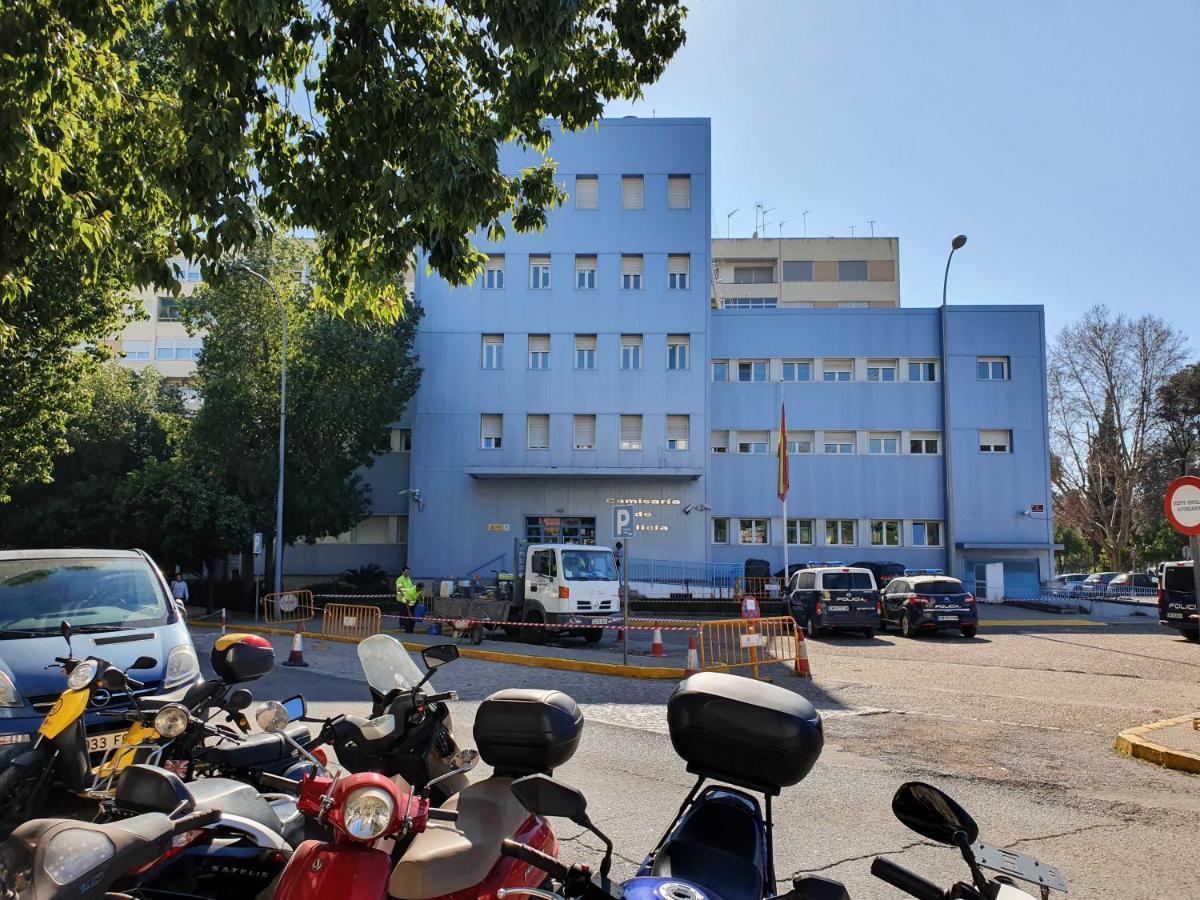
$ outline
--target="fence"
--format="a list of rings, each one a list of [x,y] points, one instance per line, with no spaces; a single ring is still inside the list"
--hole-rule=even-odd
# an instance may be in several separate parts
[[[754,679],[759,677],[759,666],[770,663],[791,663],[796,665],[799,644],[794,620],[789,616],[768,618],[723,620],[699,623],[699,637],[698,646],[700,667],[705,670],[726,670],[742,667],[751,667]]]
[[[307,622],[316,616],[312,591],[298,590],[283,593],[263,595],[260,600],[264,622],[271,624],[295,622]]]
[[[321,633],[331,637],[366,638],[381,632],[381,612],[380,607],[343,604],[329,604],[324,608]]]
[[[629,582],[680,588],[679,593],[695,593],[713,597],[732,595],[735,581],[744,567],[740,564],[725,564],[637,558],[630,558],[628,562],[629,570],[627,574]]]
[[[734,593],[736,598],[740,598],[746,594],[752,594],[757,600],[770,599],[780,599],[783,595],[784,578],[778,577],[739,577],[734,580]]]

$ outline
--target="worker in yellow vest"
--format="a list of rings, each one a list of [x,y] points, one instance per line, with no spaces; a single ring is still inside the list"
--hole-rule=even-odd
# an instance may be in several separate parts
[[[401,615],[408,618],[402,619],[405,632],[413,633],[415,623],[413,617],[414,609],[420,598],[420,591],[411,579],[409,569],[406,565],[395,583],[397,603],[401,606]]]

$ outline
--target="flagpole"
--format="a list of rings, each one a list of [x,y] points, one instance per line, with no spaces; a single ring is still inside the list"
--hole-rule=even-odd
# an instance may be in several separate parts
[[[790,574],[788,570],[789,560],[787,538],[788,519],[787,508],[787,490],[782,493],[781,500],[783,519],[783,563],[784,583],[785,585]],[[779,444],[779,449],[785,460],[787,451],[786,440],[786,424],[785,409],[783,401],[783,383],[781,378],[779,391],[781,412]],[[783,461],[781,459],[778,469],[782,472]]]

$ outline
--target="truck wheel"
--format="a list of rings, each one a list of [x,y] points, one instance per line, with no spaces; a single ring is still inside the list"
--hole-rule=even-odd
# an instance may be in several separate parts
[[[583,635],[586,642],[590,644],[596,644],[602,639],[603,633],[603,629],[597,628],[586,629]]]
[[[913,638],[915,634],[907,611],[903,611],[899,621],[899,628],[901,636],[907,638]]]
[[[544,645],[546,641],[546,629],[542,627],[536,627],[541,625],[544,621],[542,614],[538,611],[530,611],[525,617],[524,621],[536,626],[534,627],[525,627],[521,629],[521,639],[523,642],[535,645]]]
[[[470,643],[474,645],[482,644],[484,637],[484,630],[482,625],[477,625],[470,631]]]

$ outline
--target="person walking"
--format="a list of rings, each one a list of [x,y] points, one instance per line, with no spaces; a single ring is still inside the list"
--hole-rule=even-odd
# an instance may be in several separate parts
[[[396,599],[401,608],[401,615],[405,617],[404,622],[404,629],[406,633],[413,633],[415,625],[413,617],[415,607],[420,598],[419,590],[410,577],[410,570],[406,565],[396,581]]]
[[[190,598],[188,586],[181,573],[177,571],[174,576],[171,586],[171,590],[173,598],[186,608]]]

